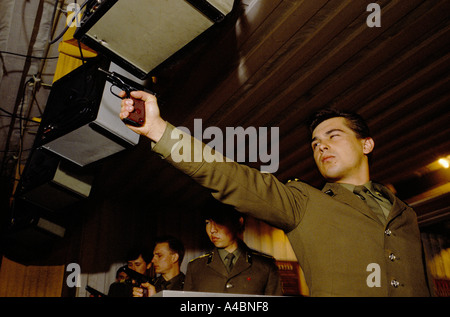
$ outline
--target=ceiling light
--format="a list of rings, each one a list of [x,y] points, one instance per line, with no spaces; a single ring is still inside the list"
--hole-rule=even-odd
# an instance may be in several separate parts
[[[450,160],[446,158],[442,158],[438,160],[438,162],[441,166],[445,168],[449,168],[450,166]]]

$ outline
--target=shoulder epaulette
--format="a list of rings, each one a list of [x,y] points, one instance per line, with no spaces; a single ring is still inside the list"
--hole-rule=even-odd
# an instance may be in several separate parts
[[[270,259],[274,259],[274,257],[270,255],[257,251],[253,250],[252,249],[249,253],[249,254],[263,257]]]
[[[189,261],[189,262],[193,262],[193,261],[201,259],[206,257],[210,257],[210,259],[213,255],[213,251],[212,251],[210,252],[209,252],[200,256]]]

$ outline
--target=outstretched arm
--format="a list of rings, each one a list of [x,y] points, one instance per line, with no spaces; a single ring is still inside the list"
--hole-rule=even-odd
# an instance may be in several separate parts
[[[146,110],[146,121],[142,127],[128,126],[134,131],[154,141],[153,151],[175,167],[189,176],[204,187],[210,190],[215,198],[224,203],[234,206],[237,210],[254,216],[288,232],[298,225],[305,209],[307,201],[309,187],[305,184],[299,183],[295,186],[286,185],[277,180],[275,176],[257,170],[227,159],[200,141],[181,131],[161,118],[156,98],[152,95],[144,92],[132,92],[132,97],[145,100]],[[133,109],[131,98],[122,100],[121,119],[126,118]]]

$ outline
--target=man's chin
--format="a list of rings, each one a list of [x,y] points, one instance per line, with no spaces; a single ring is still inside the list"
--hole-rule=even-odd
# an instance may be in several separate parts
[[[338,183],[341,179],[342,178],[340,174],[326,173],[328,174],[322,174],[326,181],[332,183]]]

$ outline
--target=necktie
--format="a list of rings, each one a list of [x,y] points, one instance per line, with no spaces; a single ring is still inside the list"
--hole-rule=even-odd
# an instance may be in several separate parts
[[[377,216],[383,224],[386,224],[386,218],[384,214],[382,209],[377,201],[370,194],[368,190],[365,186],[361,185],[359,186],[355,186],[354,190],[353,192],[360,198],[367,203],[367,205],[372,209],[370,210],[374,211]]]
[[[233,260],[235,256],[233,253],[229,253],[225,258],[227,261],[227,268],[228,272],[232,272],[231,271],[233,267]]]

